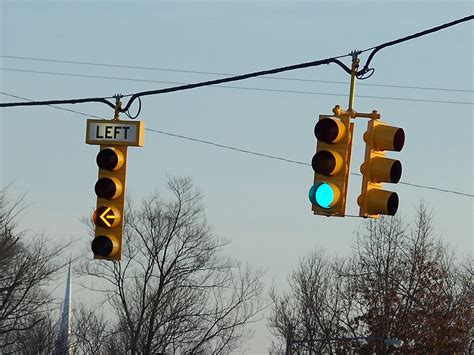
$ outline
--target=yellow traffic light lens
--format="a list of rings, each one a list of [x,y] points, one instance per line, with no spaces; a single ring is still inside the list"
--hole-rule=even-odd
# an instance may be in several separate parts
[[[117,252],[119,248],[119,244],[116,239],[116,238],[112,236],[102,235],[95,237],[91,244],[91,248],[94,254],[101,257],[110,257],[114,256]]]
[[[123,188],[122,184],[118,178],[114,177],[105,177],[98,180],[95,185],[95,191],[96,195],[100,198],[111,199],[116,199],[122,194]]]
[[[322,175],[329,176],[335,175],[339,173],[343,165],[343,160],[340,154],[334,151],[324,150],[320,150],[313,156],[312,163],[313,170],[317,173]]]
[[[117,226],[121,221],[121,213],[116,207],[112,206],[99,206],[94,212],[92,217],[94,222],[98,227],[107,228],[113,228]]]
[[[342,121],[336,118],[323,118],[318,121],[315,127],[314,132],[315,135],[318,140],[323,142],[332,144],[340,142],[344,138],[346,129]]]
[[[125,160],[122,152],[117,149],[112,147],[108,147],[101,150],[98,154],[96,158],[96,162],[100,169],[106,169],[104,170],[114,171],[118,170],[122,167]]]

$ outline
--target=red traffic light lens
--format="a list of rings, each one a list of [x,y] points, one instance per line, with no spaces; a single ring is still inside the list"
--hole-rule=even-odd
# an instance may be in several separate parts
[[[101,150],[98,154],[96,158],[96,162],[100,169],[103,169],[111,171],[115,171],[121,168],[124,162],[124,157],[122,152],[115,148],[109,147]]]
[[[314,129],[314,133],[319,142],[320,141],[331,144],[337,143],[343,139],[345,132],[345,127],[343,123],[339,119],[333,118],[323,118],[318,121]]]

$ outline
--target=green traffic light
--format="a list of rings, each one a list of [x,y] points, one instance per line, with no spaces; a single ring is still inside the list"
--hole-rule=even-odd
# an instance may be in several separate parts
[[[335,197],[335,193],[333,187],[328,184],[324,182],[320,184],[312,186],[309,192],[309,198],[312,204],[316,205],[322,208],[327,209],[333,205]]]

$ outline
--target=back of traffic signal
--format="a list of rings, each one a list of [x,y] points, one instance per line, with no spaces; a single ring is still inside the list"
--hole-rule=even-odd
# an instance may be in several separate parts
[[[399,183],[402,171],[402,166],[399,160],[391,159],[385,156],[386,151],[401,151],[404,145],[405,137],[403,129],[391,126],[380,121],[380,114],[376,111],[369,113],[357,113],[353,111],[345,112],[337,105],[333,110],[334,115],[320,115],[314,129],[314,134],[317,140],[316,152],[312,160],[312,165],[314,172],[313,184],[309,192],[309,198],[312,205],[312,211],[316,215],[345,217],[352,151],[354,123],[350,122],[350,118],[361,117],[369,118],[368,128],[363,137],[365,144],[365,153],[364,160],[360,168],[363,178],[361,189],[361,193],[357,199],[360,217],[367,217],[376,218],[380,215],[394,215],[397,211],[399,203],[398,195],[394,192],[384,190],[382,183]]]

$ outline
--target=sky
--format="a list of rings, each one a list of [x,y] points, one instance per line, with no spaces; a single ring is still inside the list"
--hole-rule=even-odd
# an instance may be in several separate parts
[[[473,14],[473,1],[95,1],[4,1],[0,1],[0,88],[3,93],[36,100],[100,97],[131,93],[220,78],[221,74],[195,74],[175,71],[132,69],[6,58],[10,56],[215,73],[241,74],[347,54],[352,50],[367,48]],[[355,111],[363,112],[380,111],[382,121],[404,129],[406,137],[403,151],[386,155],[403,163],[402,182],[456,191],[470,196],[399,184],[385,187],[398,193],[400,200],[399,214],[409,222],[421,201],[433,210],[436,234],[461,257],[473,252],[473,20],[445,30],[382,50],[372,59],[373,77],[356,83]],[[307,194],[313,179],[312,166],[261,157],[146,130],[144,148],[129,148],[127,183],[127,195],[137,202],[155,191],[164,191],[168,176],[190,176],[204,196],[207,218],[217,234],[232,241],[224,252],[241,261],[266,270],[265,284],[285,290],[287,277],[307,253],[322,247],[331,255],[347,256],[364,221],[360,217],[332,218],[313,216]],[[335,64],[282,73],[273,77],[312,80],[304,81],[257,78],[219,86],[144,97],[139,118],[147,128],[310,164],[316,145],[313,129],[319,114],[330,114],[336,103],[347,109],[350,76]],[[81,220],[90,214],[95,204],[94,185],[97,177],[96,156],[99,147],[85,144],[86,119],[93,115],[111,120],[114,111],[102,103],[60,106],[87,114],[83,115],[47,107],[0,108],[1,186],[9,186],[11,196],[25,196],[27,207],[21,222],[26,228],[52,236],[52,241],[73,241],[79,257],[91,260],[89,233]],[[243,346],[239,353],[265,354],[272,339],[264,320],[253,326],[256,335]],[[357,174],[364,155],[363,135],[368,120],[356,118],[351,171]],[[357,216],[361,177],[351,175],[346,213]],[[14,102],[22,100],[0,94],[0,102]],[[73,282],[78,300],[86,294]],[[394,88],[387,85],[425,88]],[[360,57],[364,65],[367,52]]]

